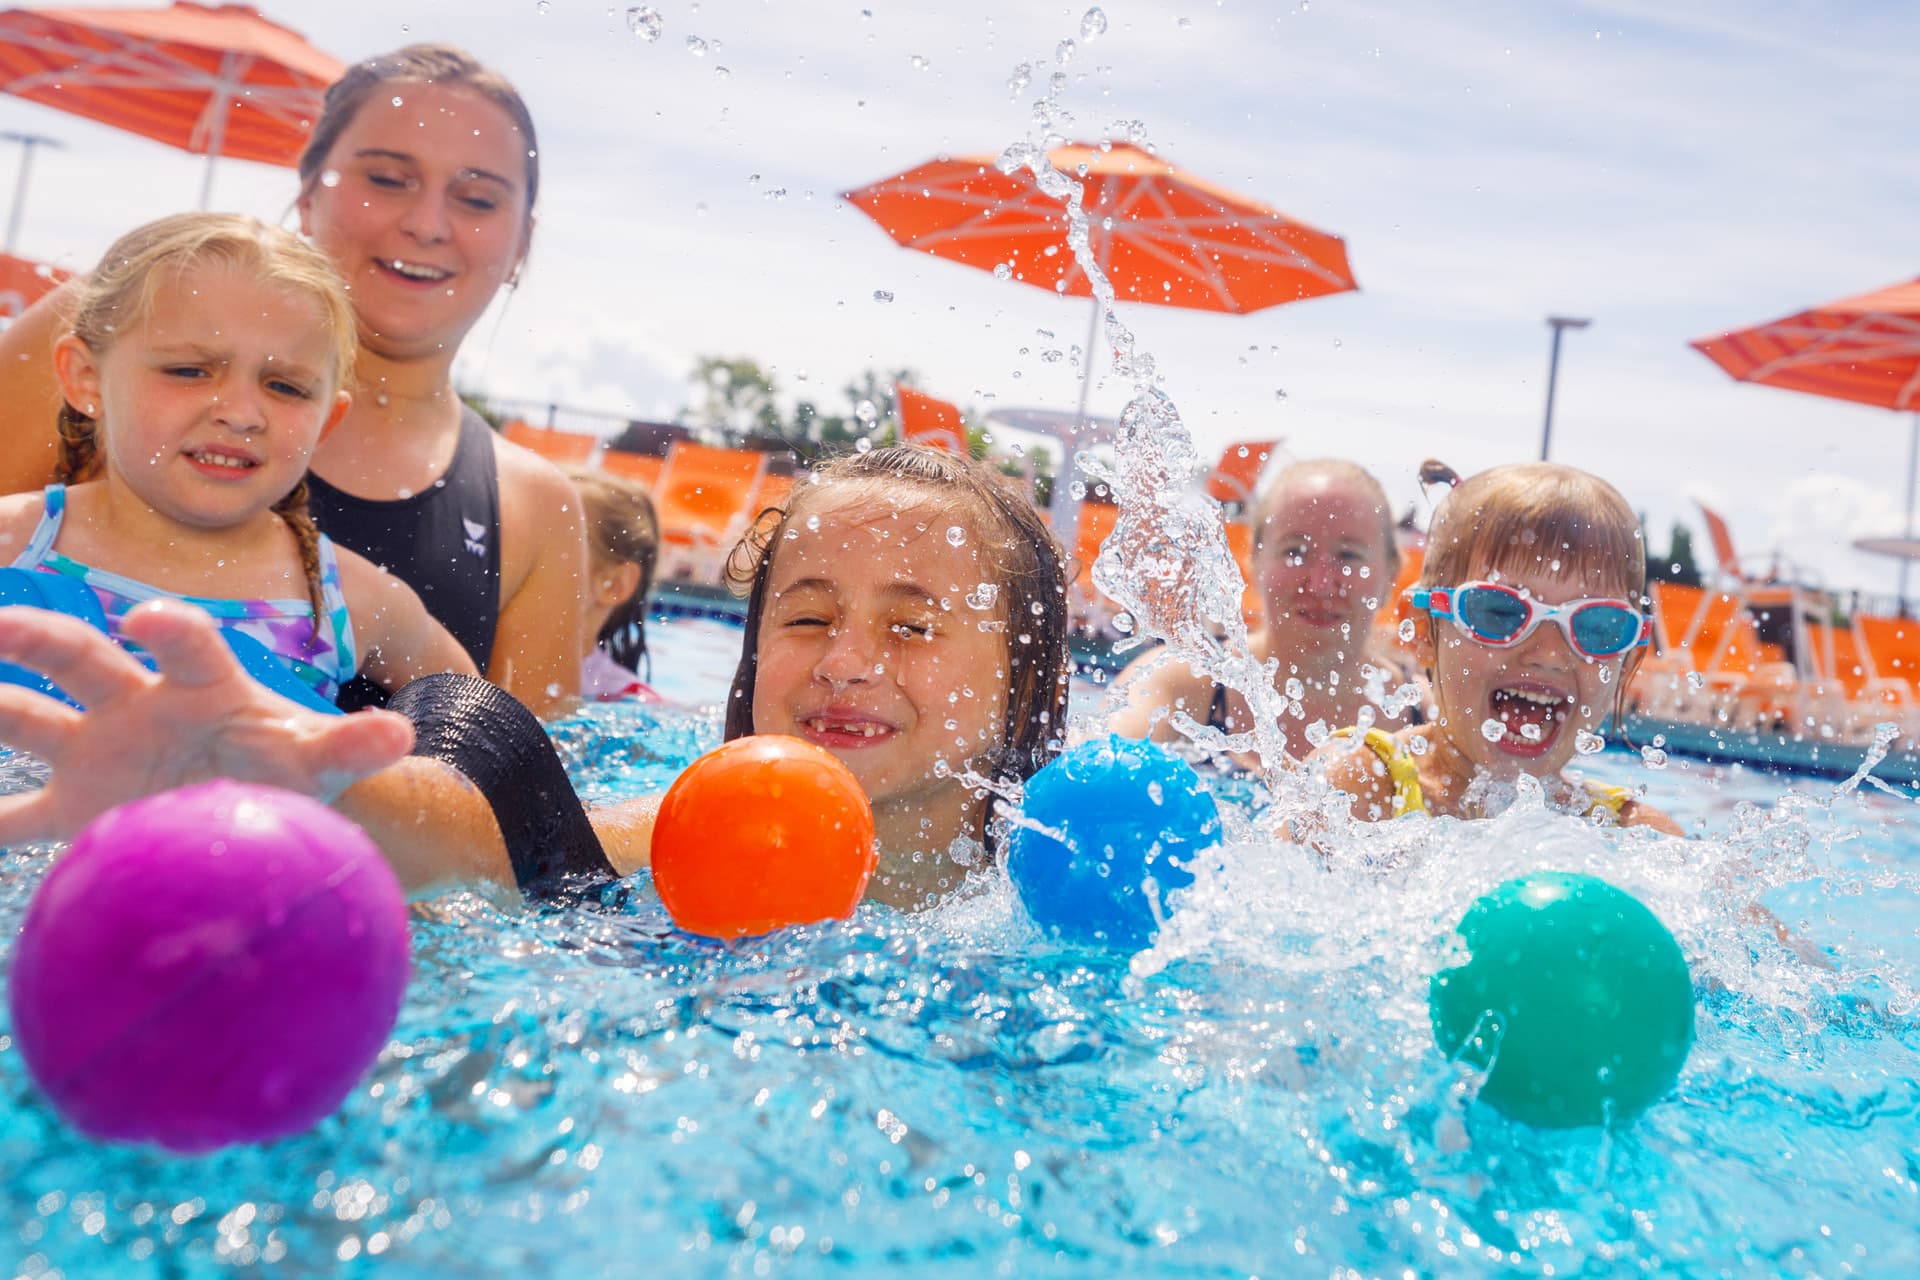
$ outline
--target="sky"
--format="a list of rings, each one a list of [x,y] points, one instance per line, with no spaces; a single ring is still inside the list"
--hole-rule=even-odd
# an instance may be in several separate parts
[[[540,128],[542,192],[535,246],[521,285],[468,338],[455,377],[490,395],[662,419],[694,401],[687,374],[701,355],[750,356],[772,370],[782,395],[832,404],[863,369],[913,368],[923,389],[973,408],[1075,405],[1077,371],[1044,353],[1085,341],[1090,305],[902,249],[837,194],[943,154],[994,154],[1027,137],[1039,82],[1057,69],[1081,140],[1141,132],[1164,159],[1345,239],[1360,290],[1236,317],[1138,305],[1120,310],[1204,454],[1235,440],[1283,437],[1293,456],[1350,456],[1374,470],[1401,505],[1417,500],[1416,466],[1436,456],[1462,473],[1539,455],[1552,314],[1593,320],[1563,339],[1552,457],[1606,475],[1648,516],[1656,551],[1677,519],[1705,546],[1696,500],[1727,515],[1741,553],[1761,567],[1775,553],[1824,585],[1893,592],[1895,564],[1849,550],[1853,537],[1902,531],[1911,417],[1731,381],[1687,342],[1920,275],[1920,134],[1911,128],[1920,9],[1897,0],[1462,0],[1458,3],[1231,0],[1103,3],[1105,33],[1080,37],[1089,6],[874,0],[656,0],[658,38],[633,34],[624,4],[595,0],[266,0],[264,11],[347,60],[421,39],[462,44],[520,86]],[[0,98],[0,129],[53,135],[64,148],[36,153],[18,251],[84,268],[121,230],[196,203],[205,161],[16,99]],[[291,171],[226,160],[216,170],[213,203],[281,221],[295,193]],[[1132,394],[1100,361],[1090,407],[1115,414]],[[0,178],[11,194],[17,149],[0,143]],[[1023,92],[1009,86],[1020,62],[1039,73]]]

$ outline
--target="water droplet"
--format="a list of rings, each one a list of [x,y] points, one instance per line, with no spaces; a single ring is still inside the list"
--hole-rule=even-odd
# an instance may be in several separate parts
[[[1538,743],[1544,734],[1540,725],[1533,723],[1522,724],[1520,731],[1522,738],[1529,742]]]
[[[891,291],[883,290],[874,290],[873,297],[875,301],[881,303],[891,303],[894,299],[894,295]]]
[[[1027,63],[1021,63],[1016,66],[1008,82],[1010,96],[1017,96],[1026,90],[1031,81],[1032,67]]]
[[[1134,621],[1131,615],[1125,612],[1121,612],[1114,615],[1111,621],[1111,625],[1115,631],[1123,635],[1131,634],[1134,629]]]
[[[1406,643],[1411,643],[1415,641],[1417,634],[1416,624],[1412,618],[1408,618],[1401,621],[1397,633],[1400,640]]]
[[[391,105],[396,108],[404,106],[404,99],[398,95],[391,97]]]
[[[699,58],[705,57],[709,49],[708,43],[703,39],[697,36],[688,36],[685,43],[685,48],[690,55]]]
[[[1108,19],[1102,9],[1093,6],[1083,15],[1080,25],[1080,35],[1083,40],[1092,41],[1105,33],[1108,27]]]
[[[1648,767],[1654,769],[1664,769],[1668,762],[1668,753],[1659,746],[1649,745],[1641,748],[1641,758]]]
[[[337,187],[341,181],[341,176],[338,170],[329,168],[320,175],[320,182],[322,186],[330,188]]]
[[[1575,748],[1578,753],[1584,755],[1596,754],[1605,748],[1605,740],[1600,735],[1581,729],[1576,732],[1575,739]]]
[[[1288,397],[1288,392],[1283,389],[1276,389],[1274,394],[1276,401],[1285,401]]]
[[[1012,269],[1009,263],[1003,262],[996,265],[993,270],[993,274],[996,279],[1003,281],[1009,280],[1012,275]]]
[[[1504,724],[1496,718],[1487,718],[1480,727],[1483,738],[1490,742],[1499,742],[1506,736],[1506,730]]]
[[[1597,674],[1601,683],[1606,684],[1610,684],[1614,678],[1613,668],[1607,665],[1603,664],[1599,666]]]
[[[1055,62],[1063,66],[1070,62],[1077,52],[1077,45],[1073,40],[1067,39],[1059,42],[1056,46],[1054,53]]]
[[[965,597],[966,604],[971,608],[982,611],[991,610],[995,605],[999,591],[997,584],[983,581],[977,584],[975,589]]]
[[[551,5],[550,0],[537,0],[536,7],[537,13],[543,16],[547,15],[551,10]],[[395,104],[398,105],[398,99]]]
[[[1289,699],[1298,700],[1303,699],[1305,691],[1303,682],[1297,678],[1290,678],[1286,681],[1285,688],[1286,695]]]
[[[818,515],[810,515],[805,522],[807,528],[811,531],[818,531],[821,525],[820,519]]]
[[[864,455],[870,453],[873,448],[872,440],[868,437],[862,436],[855,443],[855,448],[857,452]]]
[[[657,10],[650,6],[630,7],[626,12],[626,21],[630,33],[642,40],[650,43],[657,40],[662,33],[663,27],[663,18]]]
[[[877,420],[878,412],[872,400],[863,398],[855,404],[855,415],[861,423],[872,424]]]
[[[926,70],[929,65],[928,59],[921,55],[915,54],[910,57],[910,65],[917,70]]]
[[[966,543],[966,530],[960,525],[949,526],[946,532],[946,540],[950,546],[959,547]]]
[[[1324,720],[1316,720],[1305,729],[1304,736],[1310,745],[1317,748],[1328,742],[1333,734]]]
[[[1706,683],[1703,674],[1697,671],[1691,671],[1686,674],[1686,683],[1689,690],[1697,692],[1704,688]]]

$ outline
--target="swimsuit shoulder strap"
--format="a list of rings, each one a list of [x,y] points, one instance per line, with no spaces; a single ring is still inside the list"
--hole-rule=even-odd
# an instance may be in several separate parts
[[[63,521],[66,492],[66,485],[57,482],[45,486],[43,513],[27,545],[13,563],[15,567],[30,568],[42,563],[53,548]]]
[[[1630,788],[1586,782],[1584,786],[1589,804],[1583,812],[1587,815],[1607,813],[1618,819],[1625,805],[1634,798]]]
[[[1377,728],[1369,728],[1361,736],[1361,742],[1378,756],[1386,768],[1394,789],[1394,814],[1423,813],[1427,810],[1414,759],[1389,733]],[[1354,737],[1357,726],[1335,731],[1334,737]]]
[[[315,618],[316,635],[324,625],[331,629],[338,659],[339,681],[344,683],[358,673],[358,659],[350,612],[341,583],[336,544],[323,532],[317,540],[323,602],[329,616],[325,619]]]

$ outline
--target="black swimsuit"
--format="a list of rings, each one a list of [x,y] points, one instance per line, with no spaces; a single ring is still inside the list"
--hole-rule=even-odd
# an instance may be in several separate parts
[[[430,614],[461,643],[482,673],[488,669],[500,610],[500,500],[491,427],[470,408],[463,406],[459,440],[445,474],[416,496],[394,500],[373,500],[346,493],[311,472],[308,477],[310,511],[321,531],[414,587]],[[363,677],[348,684],[339,701],[345,709],[386,704],[385,693]]]

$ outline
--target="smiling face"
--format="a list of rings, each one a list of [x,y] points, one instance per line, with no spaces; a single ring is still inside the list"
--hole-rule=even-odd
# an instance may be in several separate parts
[[[501,107],[473,89],[396,80],[369,95],[340,135],[299,201],[302,230],[328,253],[347,283],[366,346],[392,360],[451,355],[525,255],[530,229],[527,193],[527,139]]]
[[[810,502],[772,546],[752,703],[753,731],[800,737],[828,749],[854,772],[873,804],[884,850],[889,828],[921,849],[943,849],[957,835],[979,836],[984,807],[969,785],[936,774],[936,765],[979,768],[1002,742],[1009,691],[1005,591],[981,592],[996,576],[978,535],[947,504],[928,498],[870,495],[855,489]]]
[[[1516,646],[1495,649],[1475,640],[1450,619],[1432,619],[1420,629],[1419,654],[1433,676],[1445,739],[1474,770],[1505,781],[1523,773],[1542,778],[1558,772],[1573,758],[1580,730],[1593,733],[1614,703],[1626,656],[1591,661],[1577,653],[1555,621],[1544,622]],[[1519,590],[1545,605],[1583,598],[1625,596],[1618,583],[1602,572],[1585,575],[1538,566],[1482,576]],[[1496,736],[1487,727],[1490,721],[1500,728]]]
[[[99,446],[108,484],[123,486],[156,511],[182,525],[227,528],[265,511],[296,487],[326,426],[345,410],[330,314],[315,295],[261,280],[257,271],[213,260],[160,277],[140,322],[115,334],[104,350],[94,350],[74,334],[61,340],[54,363],[68,403],[99,422]]]
[[[1326,667],[1340,661],[1336,655],[1359,655],[1367,645],[1375,613],[1391,585],[1385,525],[1376,497],[1357,481],[1341,474],[1313,473],[1281,478],[1281,487],[1265,501],[1254,568],[1256,583],[1264,601],[1269,653],[1296,664],[1303,678],[1324,679]]]

